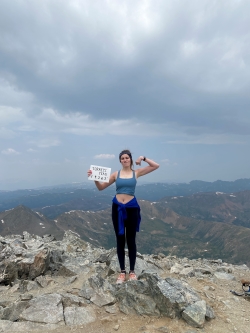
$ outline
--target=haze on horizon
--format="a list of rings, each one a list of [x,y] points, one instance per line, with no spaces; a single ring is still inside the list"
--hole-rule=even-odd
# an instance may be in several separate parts
[[[124,148],[130,148],[135,159],[142,154],[160,163],[160,169],[145,177],[143,181],[188,182],[195,179],[208,181],[250,178],[250,36],[249,32],[250,2],[246,0],[237,1],[191,0],[184,5],[181,0],[120,0],[74,0],[70,1],[62,0],[12,1],[3,0],[1,4],[0,65],[0,190],[8,190],[87,181],[86,172],[90,164],[108,166],[115,170],[119,168],[118,154]]]

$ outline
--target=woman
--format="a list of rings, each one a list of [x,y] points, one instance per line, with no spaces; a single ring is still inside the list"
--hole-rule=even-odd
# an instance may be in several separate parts
[[[137,250],[136,245],[136,232],[138,232],[141,218],[140,215],[140,208],[134,195],[137,179],[138,178],[147,174],[159,168],[159,164],[143,156],[139,156],[135,163],[137,165],[141,165],[141,161],[148,163],[148,166],[133,170],[133,161],[131,153],[129,150],[124,150],[119,154],[119,158],[122,168],[122,169],[111,174],[110,178],[108,183],[101,183],[95,180],[95,184],[99,191],[103,190],[112,184],[116,182],[116,194],[112,201],[113,202],[112,209],[112,217],[114,229],[116,234],[117,246],[117,253],[121,271],[117,279],[117,284],[121,284],[126,280],[125,259],[125,242],[127,241],[130,265],[129,276],[129,280],[138,280],[134,271]],[[91,176],[92,171],[88,169],[88,176]]]

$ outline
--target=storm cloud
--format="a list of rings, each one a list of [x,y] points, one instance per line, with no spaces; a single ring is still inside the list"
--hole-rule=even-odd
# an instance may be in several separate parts
[[[153,149],[157,158],[179,164],[164,151],[165,145],[234,145],[243,146],[242,153],[250,143],[250,96],[250,39],[249,28],[250,4],[248,0],[234,1],[192,0],[187,2],[176,0],[137,0],[96,0],[71,0],[3,1],[1,2],[0,45],[0,151],[4,152],[2,156],[12,155],[16,158],[21,158],[22,153],[35,153],[50,147],[68,148],[80,138],[78,144],[83,143],[86,158],[98,156],[113,156],[116,147],[111,145],[116,139],[122,148],[138,140],[138,151],[143,145],[143,140],[154,143],[154,148],[146,144],[149,150]],[[91,152],[86,144],[85,140],[91,140]],[[215,171],[211,178],[220,177],[220,172]],[[231,177],[241,177],[241,173],[230,173]],[[97,141],[96,136],[105,136],[101,143]],[[186,180],[194,176],[187,173]],[[178,178],[180,170],[173,175]],[[6,152],[21,152],[14,154]],[[9,164],[4,160],[4,166]]]

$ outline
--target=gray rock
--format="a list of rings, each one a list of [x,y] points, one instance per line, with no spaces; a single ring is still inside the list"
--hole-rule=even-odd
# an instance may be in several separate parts
[[[112,258],[116,255],[116,250],[117,249],[113,248],[109,250],[104,252],[105,253],[101,253],[101,254],[95,261],[95,262],[106,263],[108,267],[111,263]]]
[[[36,322],[40,323],[53,324],[64,323],[63,311],[62,300],[62,296],[58,294],[47,294],[40,296],[33,299],[29,302],[29,308],[23,311],[20,317],[21,320]]]
[[[65,285],[69,285],[73,283],[73,281],[74,283],[77,278],[77,276],[71,276],[73,277],[69,277],[65,282]]]
[[[100,307],[102,307],[106,305],[110,305],[115,303],[115,299],[110,293],[113,289],[111,285],[105,280],[100,276],[91,276],[83,285],[81,290],[78,295],[85,298]]]
[[[23,279],[27,278],[32,280],[33,279],[34,279],[40,275],[45,274],[49,267],[50,255],[49,250],[47,249],[42,249],[36,248],[37,245],[35,240],[33,240],[31,245],[34,245],[35,249],[27,250],[26,253],[26,258],[25,258],[17,263],[18,275],[20,277]]]
[[[78,234],[70,230],[66,230],[63,239],[61,242],[61,244],[65,251],[71,253],[75,252],[78,248],[86,251],[90,245],[86,242],[82,240]]]
[[[182,312],[182,316],[186,321],[186,322],[192,326],[196,327],[201,328],[204,326],[206,310],[206,302],[202,300],[203,301],[198,301],[193,304],[192,304],[185,308],[186,309]]]
[[[165,280],[161,279],[156,275],[146,272],[145,272],[139,276],[139,280],[135,281],[116,287],[115,296],[119,303],[120,310],[125,313],[135,312],[139,314],[150,315],[157,315],[159,314],[167,316],[171,318],[180,317],[183,310],[190,305],[200,300],[199,296],[188,284],[176,279],[168,278]]]
[[[120,271],[116,253],[116,249],[105,250],[101,248],[95,248],[87,242],[82,241],[76,233],[67,230],[62,241],[57,241],[51,236],[47,234],[44,238],[24,233],[24,237],[18,236],[4,237],[1,245],[5,258],[5,266],[0,265],[4,271],[7,262],[13,274],[12,282],[18,281],[16,275],[23,281],[16,283],[17,292],[24,294],[14,299],[14,294],[6,289],[2,291],[12,294],[10,303],[0,297],[0,318],[6,318],[5,323],[1,324],[13,332],[16,323],[11,323],[7,318],[16,319],[25,330],[50,329],[50,325],[58,326],[63,325],[80,325],[92,319],[92,306],[104,307],[109,314],[117,313],[118,309],[126,314],[133,313],[152,316],[167,316],[171,318],[182,318],[200,328],[205,319],[209,320],[215,317],[213,311],[187,283],[173,278],[162,279],[157,275],[167,268],[183,277],[198,275],[202,277],[206,274],[211,276],[217,267],[217,274],[226,274],[230,271],[224,271],[224,267],[230,267],[224,263],[220,268],[221,262],[213,263],[213,269],[208,264],[212,261],[204,260],[188,260],[187,258],[179,259],[173,256],[137,254],[136,271],[139,281],[128,281],[121,285],[111,284],[110,281],[114,281],[114,277],[108,278],[113,274]],[[32,295],[26,294],[33,290],[39,290],[39,294],[43,293],[49,282],[53,281],[47,274],[54,276],[59,275],[70,278],[62,285],[62,288],[74,282],[77,277],[83,281],[82,289],[74,288],[66,293],[61,289],[62,294],[45,294],[31,299]],[[126,251],[126,267],[129,267],[128,251]],[[30,281],[26,279],[35,279],[35,281]]]
[[[49,243],[56,240],[55,236],[54,236],[50,234],[47,234],[42,236],[42,240],[46,243]]]
[[[32,236],[26,231],[23,232],[23,237],[24,241],[27,241],[32,240]]]
[[[162,262],[162,267],[165,269],[170,270],[173,265],[171,261],[169,260],[165,261]]]
[[[116,286],[114,294],[117,299],[119,303],[118,305],[121,311],[127,314],[132,313],[136,313],[140,315],[159,315],[159,311],[155,302],[150,296],[150,291],[149,286],[147,281],[132,281],[128,283]]]
[[[13,322],[6,320],[0,320],[0,332],[6,332],[10,330],[8,329],[12,326]]]
[[[119,308],[123,313],[128,314],[132,312],[133,314],[133,312],[139,315],[152,315],[157,316],[160,314],[155,302],[149,297],[145,295],[141,294],[139,294],[135,295],[131,293],[127,293],[125,297],[120,299],[119,302]]]
[[[48,282],[45,278],[44,276],[38,276],[35,280],[39,285],[39,286],[43,288],[46,287],[47,287],[48,283]]]
[[[112,314],[116,314],[118,311],[117,305],[111,305],[109,306],[105,306],[105,311],[108,313]]]
[[[64,315],[65,321],[67,326],[80,325],[87,324],[95,321],[96,320],[96,316],[94,310],[90,308],[78,307],[66,307],[64,311]]]
[[[83,298],[79,297],[75,295],[73,295],[69,293],[63,293],[62,295],[61,293],[62,299],[62,303],[64,308],[74,306],[86,306],[86,303]]]
[[[207,321],[208,319],[208,321],[215,318],[215,315],[213,310],[207,303],[206,308],[206,312],[205,317]]]
[[[112,296],[108,294],[103,293],[105,292],[100,291],[100,292],[94,294],[90,299],[91,302],[100,307],[102,307],[106,305],[113,305],[115,302],[115,298]]]
[[[188,268],[184,268],[179,274],[180,276],[187,277],[191,277],[195,275],[194,269],[191,267],[186,267]]]
[[[221,272],[230,273],[228,271],[229,267],[225,266],[221,266],[216,268],[216,272]]]
[[[200,273],[204,275],[212,275],[213,273],[213,271],[211,267],[207,265],[203,265],[202,267],[196,268],[195,267],[195,272]]]
[[[21,302],[14,303],[11,305],[3,309],[2,310],[0,314],[0,319],[3,320],[15,321],[19,319],[20,314],[27,308],[28,304],[28,302],[26,301],[19,301]]]
[[[17,279],[18,275],[18,270],[16,265],[8,259],[6,259],[0,262],[0,283],[9,284],[10,284]]]
[[[88,279],[90,287],[91,287],[96,290],[97,290],[104,287],[105,281],[102,277],[98,276],[93,276]]]
[[[16,239],[10,243],[10,247],[12,248],[13,252],[15,255],[16,256],[22,256],[23,252],[25,251],[24,248],[24,244],[20,241],[22,240]]]
[[[0,307],[4,307],[3,308],[7,307],[12,304],[12,301],[8,299],[3,299],[3,297],[0,301]]]
[[[157,331],[164,333],[168,333],[169,331],[167,327],[166,326],[162,326],[162,327],[157,328]]]
[[[92,296],[93,297],[95,294],[95,290],[92,288],[88,286],[84,287],[80,290],[78,295],[81,297],[86,298],[84,299],[90,300]]]
[[[228,280],[236,280],[234,276],[234,275],[223,272],[215,272],[214,275],[217,279]]]
[[[185,307],[192,303],[200,300],[200,298],[196,291],[193,289],[186,283],[176,279],[170,278],[168,278],[164,281],[166,281],[168,285],[161,283],[163,294],[166,298],[168,295],[170,303],[176,302],[177,305],[178,303],[178,309],[181,310]],[[182,295],[184,298],[184,302],[183,304]],[[159,287],[159,282],[158,285]]]
[[[49,266],[49,259],[50,261],[49,250],[47,249],[45,249],[36,254],[34,261],[35,262],[31,265],[29,273],[29,278],[32,279],[33,279],[40,275],[44,274],[47,270]]]
[[[22,294],[24,295],[20,295],[20,300],[23,301],[28,301],[32,299],[33,297],[33,295],[31,294]]]
[[[212,263],[217,264],[222,264],[222,260],[220,259],[218,259],[216,260],[213,259],[209,261]]]
[[[77,257],[73,258],[71,257],[66,258],[68,259],[63,260],[63,262],[60,266],[60,268],[57,275],[64,276],[73,276],[81,274],[86,274],[90,271],[90,267],[89,264],[88,266],[89,260],[87,264],[86,259],[86,258],[81,257]]]
[[[171,267],[170,272],[171,273],[178,274],[183,270],[183,266],[177,263],[176,263]]]
[[[30,292],[30,291],[39,289],[39,286],[35,281],[23,280],[20,282],[19,289],[20,293],[23,293]]]

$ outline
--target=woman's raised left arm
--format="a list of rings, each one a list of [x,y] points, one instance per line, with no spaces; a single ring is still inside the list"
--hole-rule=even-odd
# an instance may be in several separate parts
[[[141,168],[140,168],[136,170],[137,178],[141,176],[145,175],[159,168],[160,165],[154,161],[144,156],[139,156],[137,160],[135,161],[136,165],[141,165],[141,161],[148,163],[148,166]]]

